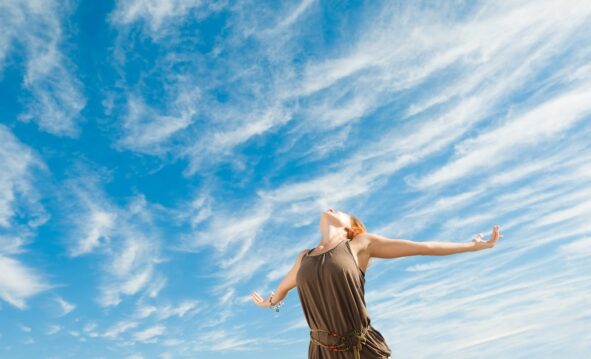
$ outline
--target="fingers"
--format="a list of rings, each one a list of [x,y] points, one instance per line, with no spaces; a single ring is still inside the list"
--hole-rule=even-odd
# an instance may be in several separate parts
[[[499,233],[500,230],[500,226],[498,225],[494,225],[496,226],[493,226],[492,230],[492,234],[490,235],[494,235],[497,236],[501,233]]]
[[[261,298],[262,299],[258,293],[256,292],[252,292],[251,295],[252,298],[255,303],[258,304],[258,303],[261,302]]]
[[[495,245],[497,240],[503,237],[503,235],[499,233],[500,229],[500,226],[498,225],[493,226],[493,227],[491,235],[488,241],[487,242],[493,246]]]
[[[260,296],[257,292],[252,292],[251,295],[252,298],[254,303],[260,306],[265,306],[266,301],[265,300],[265,299]]]

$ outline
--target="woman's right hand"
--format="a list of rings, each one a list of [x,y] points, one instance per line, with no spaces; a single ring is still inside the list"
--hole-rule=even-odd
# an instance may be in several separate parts
[[[254,303],[258,306],[263,307],[270,307],[271,305],[269,301],[264,299],[256,292],[252,292],[251,295],[252,298]]]
[[[482,240],[484,234],[480,233],[472,239],[476,251],[489,248],[493,248],[498,240],[504,236],[500,232],[500,225],[494,225],[492,231],[490,238],[486,241]]]

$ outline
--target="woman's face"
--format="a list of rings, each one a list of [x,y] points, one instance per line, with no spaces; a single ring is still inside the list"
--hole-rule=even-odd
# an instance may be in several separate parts
[[[320,226],[321,232],[323,227],[330,225],[337,227],[346,227],[351,228],[351,217],[346,213],[330,208],[323,212],[320,221]]]

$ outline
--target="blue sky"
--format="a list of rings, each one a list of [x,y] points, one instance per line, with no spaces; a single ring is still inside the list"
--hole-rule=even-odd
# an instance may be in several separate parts
[[[277,286],[301,250],[318,245],[320,213],[330,207],[359,216],[372,233],[411,240],[466,242],[500,224],[504,236],[493,250],[438,257],[422,256],[375,260],[367,270],[366,299],[373,326],[385,336],[395,358],[581,358],[591,356],[591,264],[591,140],[591,3],[585,1],[427,2],[348,2],[326,1],[241,2],[185,0],[71,1],[5,0],[0,5],[0,358],[305,358],[310,334],[295,290],[290,292],[280,314],[253,305],[251,291],[267,295]]]

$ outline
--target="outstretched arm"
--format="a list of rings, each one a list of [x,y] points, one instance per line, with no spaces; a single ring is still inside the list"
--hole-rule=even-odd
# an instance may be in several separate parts
[[[499,232],[500,226],[494,226],[490,237],[486,242],[482,241],[482,233],[475,237],[471,242],[465,243],[441,242],[419,242],[402,239],[390,239],[376,234],[370,233],[365,234],[368,239],[368,252],[370,257],[383,258],[394,258],[417,255],[423,255],[440,256],[479,250],[494,247],[497,240],[503,236]]]
[[[306,252],[306,250],[299,253],[291,269],[280,283],[276,290],[271,303],[269,302],[269,298],[264,299],[256,292],[251,293],[252,298],[255,304],[259,306],[266,307],[277,304],[277,303],[285,298],[290,290],[296,287],[296,276],[299,269],[302,258]]]

